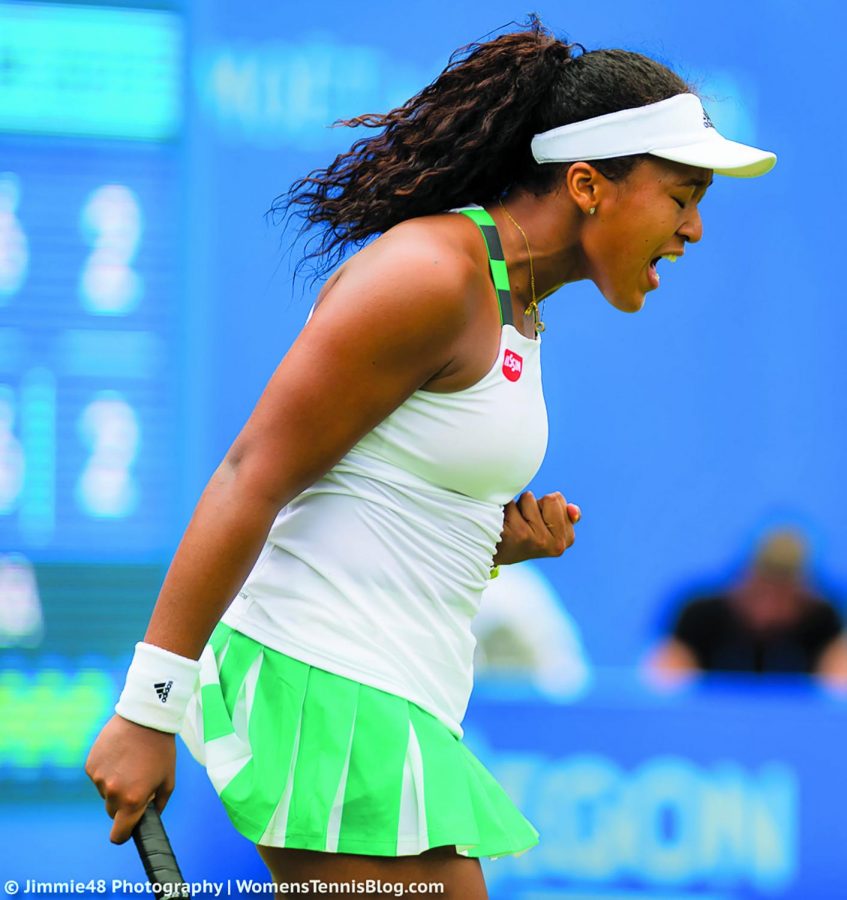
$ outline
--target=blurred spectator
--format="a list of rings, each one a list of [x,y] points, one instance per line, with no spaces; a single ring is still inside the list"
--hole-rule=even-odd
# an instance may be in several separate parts
[[[794,531],[781,530],[770,533],[761,543],[747,571],[739,584],[715,595],[696,597],[683,606],[671,635],[660,647],[651,660],[652,671],[664,676],[677,676],[700,671],[725,671],[755,673],[805,673],[817,675],[838,687],[847,687],[847,642],[840,617],[834,606],[814,593],[807,583],[807,548],[804,539]]]
[[[479,611],[472,626],[477,642],[474,664],[478,678],[511,678],[530,681],[539,690],[554,700],[575,700],[588,689],[591,679],[590,667],[577,625],[567,611],[562,600],[541,571],[529,562],[500,567],[500,575],[489,583],[484,592]]]

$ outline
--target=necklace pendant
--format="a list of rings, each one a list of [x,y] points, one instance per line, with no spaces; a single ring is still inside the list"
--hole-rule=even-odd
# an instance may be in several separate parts
[[[535,323],[535,330],[537,334],[540,334],[546,330],[546,325],[540,320]]]

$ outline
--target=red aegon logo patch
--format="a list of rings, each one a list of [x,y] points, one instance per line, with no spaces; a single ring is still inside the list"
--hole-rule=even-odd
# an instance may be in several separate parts
[[[510,381],[515,382],[521,377],[523,361],[522,357],[510,350],[506,348],[502,370],[504,375]]]

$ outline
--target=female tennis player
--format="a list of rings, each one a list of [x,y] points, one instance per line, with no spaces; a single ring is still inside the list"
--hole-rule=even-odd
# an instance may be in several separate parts
[[[149,800],[163,808],[174,786],[174,737],[178,731],[205,766],[236,828],[256,844],[275,881],[443,881],[446,896],[474,900],[487,896],[478,858],[520,853],[537,843],[538,833],[461,741],[461,723],[471,691],[473,639],[470,626],[492,566],[562,553],[573,541],[580,509],[555,492],[538,499],[523,490],[540,466],[548,436],[539,365],[542,300],[563,285],[590,278],[613,307],[633,313],[659,285],[658,260],[682,255],[703,233],[698,205],[715,173],[739,176],[761,175],[775,164],[773,154],[726,140],[714,128],[685,81],[650,58],[620,50],[586,51],[551,36],[534,17],[527,28],[463,49],[432,84],[398,109],[348,121],[377,131],[295,185],[277,204],[321,227],[315,258],[326,271],[340,252],[378,236],[329,275],[306,326],[276,370],[251,416],[204,491],[162,587],[144,642],[138,644],[119,703],[91,751],[87,767],[113,818],[112,841],[126,841]]]

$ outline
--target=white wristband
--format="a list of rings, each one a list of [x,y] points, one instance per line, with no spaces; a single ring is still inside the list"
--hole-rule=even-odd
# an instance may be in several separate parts
[[[135,648],[135,653],[127,674],[125,685],[115,709],[120,716],[132,722],[164,732],[176,733],[181,730],[188,702],[194,692],[200,669],[199,661],[183,657],[155,645],[139,642]]]

